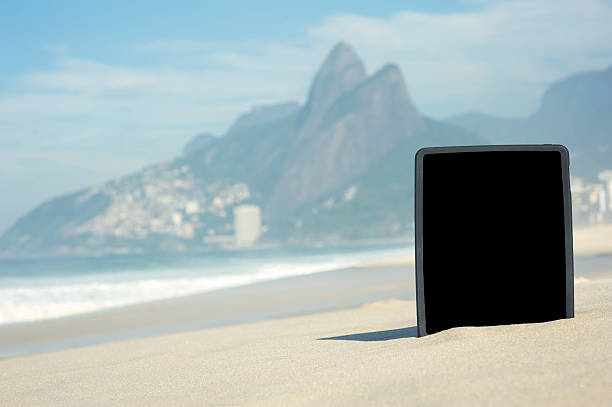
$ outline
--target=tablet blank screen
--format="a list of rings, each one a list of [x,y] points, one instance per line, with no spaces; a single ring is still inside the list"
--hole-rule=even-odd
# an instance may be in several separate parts
[[[423,279],[427,332],[432,333],[455,326],[476,326],[547,321],[566,317],[566,288],[564,210],[561,153],[557,151],[488,151],[430,154],[423,155],[422,248]]]

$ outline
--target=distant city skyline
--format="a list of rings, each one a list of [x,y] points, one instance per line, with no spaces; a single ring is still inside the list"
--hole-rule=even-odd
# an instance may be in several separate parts
[[[161,2],[123,2],[85,3],[74,1],[48,2],[4,2],[0,7],[0,34],[5,40],[0,45],[3,58],[0,75],[0,194],[6,198],[0,207],[0,232],[46,198],[104,181],[179,154],[183,144],[195,134],[208,130],[220,136],[237,116],[255,105],[293,100],[303,103],[317,66],[336,41],[346,41],[361,55],[370,74],[387,62],[397,63],[403,72],[413,100],[421,113],[438,119],[474,110],[505,116],[524,116],[536,110],[542,93],[551,82],[577,72],[602,69],[612,64],[612,3],[608,1],[519,1],[383,2],[311,2],[301,5],[268,2],[246,3],[228,1],[214,4],[191,1],[175,3],[171,9]]]

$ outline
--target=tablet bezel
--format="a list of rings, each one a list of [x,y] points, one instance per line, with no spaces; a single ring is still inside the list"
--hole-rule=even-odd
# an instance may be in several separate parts
[[[415,250],[417,315],[418,337],[428,335],[427,330],[423,278],[423,265],[422,261],[423,251],[423,162],[424,155],[432,154],[475,152],[497,152],[554,151],[559,152],[561,156],[564,210],[566,282],[566,318],[574,318],[574,277],[573,254],[572,221],[569,163],[569,153],[566,147],[562,145],[498,145],[476,146],[428,147],[418,150],[415,156]]]

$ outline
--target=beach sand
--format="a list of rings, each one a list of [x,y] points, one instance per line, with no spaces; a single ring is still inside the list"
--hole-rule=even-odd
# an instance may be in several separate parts
[[[416,338],[415,301],[391,299],[348,309],[120,341],[0,360],[0,405],[22,406],[43,405],[261,405],[265,406],[318,405],[609,405],[612,398],[612,278],[578,277],[576,281],[576,318],[537,324],[453,329],[423,338]]]
[[[579,228],[574,228],[573,232],[574,242],[574,254],[578,256],[599,255],[612,253],[612,224],[603,224]]]

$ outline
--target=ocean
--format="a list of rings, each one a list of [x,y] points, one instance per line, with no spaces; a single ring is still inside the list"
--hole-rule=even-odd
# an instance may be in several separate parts
[[[127,305],[206,292],[282,278],[323,272],[369,262],[385,260],[413,255],[413,248],[404,246],[354,248],[274,250],[208,253],[204,254],[158,255],[117,255],[96,257],[0,260],[0,325],[18,323],[62,317]]]

